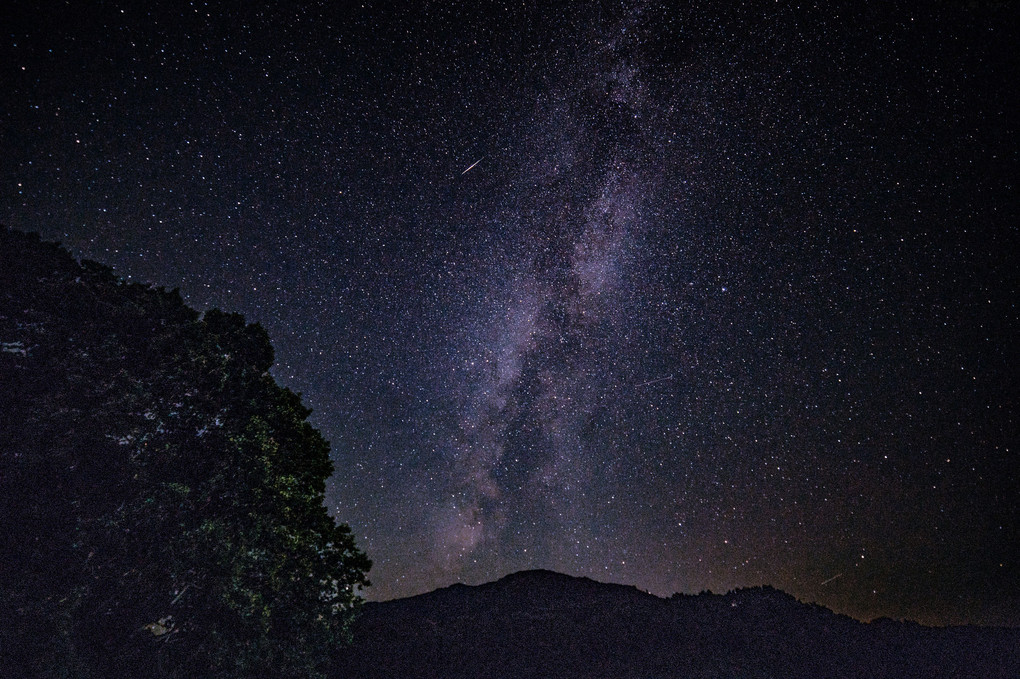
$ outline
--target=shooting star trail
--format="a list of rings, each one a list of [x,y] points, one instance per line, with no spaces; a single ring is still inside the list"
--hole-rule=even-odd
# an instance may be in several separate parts
[[[465,174],[479,164],[484,157],[483,155],[483,157],[476,161],[464,170],[461,174],[463,175]]]
[[[839,578],[844,574],[842,573],[838,573],[838,574],[822,582],[821,581],[821,585],[825,585]]]
[[[670,375],[646,381],[635,385],[637,387],[642,387],[646,386],[660,382],[673,379],[674,375]]]

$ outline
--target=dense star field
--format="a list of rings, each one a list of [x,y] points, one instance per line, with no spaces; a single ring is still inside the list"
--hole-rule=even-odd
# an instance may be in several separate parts
[[[935,8],[875,6],[844,13],[805,5],[660,7],[655,3],[418,3],[398,11],[388,3],[161,3],[42,3],[13,0],[0,9],[0,222],[62,242],[76,254],[113,265],[123,277],[178,288],[191,306],[237,311],[266,327],[276,348],[275,378],[304,396],[338,466],[327,497],[375,563],[369,597],[385,599],[536,567],[634,585],[660,595],[768,584],[855,616],[1019,625],[1017,312],[1017,11],[1008,2],[931,3]]]

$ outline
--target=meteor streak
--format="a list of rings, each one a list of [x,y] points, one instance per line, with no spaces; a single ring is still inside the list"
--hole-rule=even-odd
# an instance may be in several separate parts
[[[660,382],[673,379],[674,375],[671,374],[666,376],[650,380],[637,384],[636,387],[641,387],[646,386]]]
[[[463,175],[465,174],[479,164],[484,157],[476,161],[464,170],[461,174]]]

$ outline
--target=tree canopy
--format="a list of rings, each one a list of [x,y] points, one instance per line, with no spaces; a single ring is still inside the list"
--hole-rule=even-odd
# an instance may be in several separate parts
[[[277,384],[269,373],[274,354],[265,330],[240,316],[211,309],[203,315],[185,305],[177,292],[123,282],[107,267],[88,261],[78,264],[64,248],[13,230],[0,229],[0,588],[6,612],[0,620],[0,663],[18,676],[148,676],[171,677],[314,676],[322,673],[330,656],[345,642],[371,563],[356,546],[350,528],[335,521],[323,504],[326,478],[333,472],[328,443],[309,423],[299,396]]]

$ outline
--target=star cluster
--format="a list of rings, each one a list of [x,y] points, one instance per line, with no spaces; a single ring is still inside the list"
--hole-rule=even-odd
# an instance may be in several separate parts
[[[941,3],[933,10],[864,7],[851,13],[805,5],[660,7],[653,3],[427,3],[399,11],[374,3],[163,3],[41,4],[14,1],[3,8],[0,221],[65,243],[77,254],[112,264],[125,277],[180,289],[192,306],[239,311],[268,328],[277,350],[276,379],[302,394],[334,451],[330,504],[375,562],[371,596],[387,599],[536,566],[630,584],[661,594],[767,583],[858,617],[905,616],[927,622],[1018,623],[1016,412],[1017,179],[1015,11],[1003,3]]]

